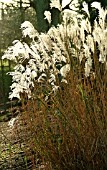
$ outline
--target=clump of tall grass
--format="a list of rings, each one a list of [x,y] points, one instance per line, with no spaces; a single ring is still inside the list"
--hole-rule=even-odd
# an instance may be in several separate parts
[[[32,156],[33,165],[37,167],[43,165],[45,169],[62,169],[75,169],[86,170],[102,169],[106,169],[107,165],[107,115],[107,87],[107,58],[106,60],[107,53],[106,40],[107,36],[106,19],[107,11],[102,9],[99,3],[97,3],[97,8],[99,12],[98,20],[95,21],[92,27],[90,23],[90,15],[88,11],[88,7],[86,3],[83,4],[83,9],[87,14],[88,18],[84,19],[84,16],[77,13],[72,13],[72,11],[63,11],[63,23],[56,28],[52,27],[47,34],[39,34],[29,22],[22,24],[22,29],[24,37],[30,37],[29,43],[16,41],[14,42],[14,46],[9,49],[4,56],[4,58],[13,59],[16,63],[15,72],[10,74],[13,76],[12,92],[10,98],[16,97],[24,99],[22,101],[24,112],[21,117],[23,119],[22,124],[24,127],[21,132],[28,135],[24,137],[28,147],[27,151],[25,150],[26,154],[31,154]],[[25,103],[25,99],[24,98],[27,94],[29,99]],[[91,6],[96,7],[95,2]],[[13,55],[17,52],[15,56]]]
[[[71,70],[67,78],[68,84],[62,84],[61,89],[57,92],[56,96],[52,95],[48,101],[44,102],[44,96],[47,94],[44,90],[40,97],[40,95],[36,95],[35,100],[30,101],[26,104],[25,109],[25,114],[22,115],[23,119],[23,123],[26,124],[26,129],[21,133],[27,134],[28,139],[28,143],[29,152],[26,151],[26,154],[34,154],[35,158],[35,165],[38,166],[36,159],[39,160],[39,165],[42,164],[44,165],[44,169],[80,169],[105,169],[107,165],[107,118],[106,113],[107,103],[106,90],[104,90],[105,83],[104,81],[104,85],[100,85],[96,86],[97,82],[99,85],[99,81],[94,82],[93,78],[80,81],[78,78],[79,70],[78,70],[75,75],[73,70]],[[41,90],[40,86],[37,88]]]

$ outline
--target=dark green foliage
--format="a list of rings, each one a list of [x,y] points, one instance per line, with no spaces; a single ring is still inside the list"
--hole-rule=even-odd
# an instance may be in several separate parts
[[[12,82],[11,76],[10,76],[6,74],[9,70],[9,69],[8,65],[7,67],[5,66],[1,66],[0,71],[0,103],[8,101],[9,92],[10,90],[10,86]]]

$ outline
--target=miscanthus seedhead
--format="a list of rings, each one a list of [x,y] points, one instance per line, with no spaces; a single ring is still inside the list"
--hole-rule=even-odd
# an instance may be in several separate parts
[[[99,53],[99,55],[97,55],[99,62],[104,63],[106,63],[107,61],[107,22],[106,24],[107,10],[102,9],[100,3],[96,2],[94,2],[91,4],[92,8],[96,8],[98,11],[98,19],[95,19],[93,26],[91,25],[90,20],[90,15],[89,11],[88,6],[85,1],[84,3],[83,1],[83,8],[82,10],[87,14],[87,18],[82,14],[78,14],[78,10],[74,12],[75,11],[69,10],[70,11],[64,10],[63,13],[64,19],[66,22],[64,22],[64,26],[66,23],[66,25],[68,36],[71,40],[73,45],[73,47],[71,47],[73,50],[74,54],[73,56],[78,58],[80,60],[80,64],[82,61],[84,57],[85,59],[85,66],[84,70],[85,72],[85,76],[88,77],[92,71],[93,69],[92,67],[93,63],[93,58],[96,48],[98,49]]]
[[[70,69],[70,65],[68,64],[67,55],[66,49],[64,43],[64,38],[61,32],[62,27],[60,25],[58,29],[53,27],[49,30],[47,34],[42,33],[40,34],[36,31],[32,25],[32,24],[27,21],[25,21],[21,26],[21,28],[24,39],[28,36],[31,40],[30,45],[29,45],[24,41],[22,41],[16,40],[13,42],[13,46],[9,47],[5,53],[2,58],[4,59],[6,58],[15,62],[16,66],[15,65],[14,70],[15,71],[7,73],[12,76],[12,82],[11,88],[12,92],[10,94],[9,98],[11,99],[15,97],[19,98],[20,100],[20,94],[24,93],[28,94],[28,98],[34,97],[32,95],[32,90],[34,87],[36,82],[37,83],[43,82],[47,81],[51,86],[54,93],[56,88],[57,90],[56,77],[57,79],[60,75],[60,82],[63,81],[63,80],[69,71]],[[66,65],[66,69],[64,71],[63,69]]]
[[[13,41],[13,45],[7,49],[5,53],[1,59],[8,59],[14,61],[16,64],[14,71],[9,73],[12,77],[12,83],[11,88],[10,99],[16,97],[20,99],[20,93],[26,93],[29,98],[33,97],[32,93],[32,89],[35,87],[35,83],[40,83],[40,82],[44,83],[47,81],[51,86],[52,91],[56,91],[59,87],[57,83],[58,78],[60,83],[62,82],[67,83],[66,78],[67,75],[70,70],[72,62],[72,58],[75,57],[82,63],[83,58],[85,58],[84,73],[86,77],[90,76],[90,73],[93,72],[93,58],[96,48],[96,44],[99,51],[98,60],[102,63],[107,63],[107,31],[106,20],[107,10],[101,8],[100,4],[96,2],[92,3],[92,8],[97,8],[99,13],[98,18],[94,22],[93,27],[91,26],[90,19],[90,14],[88,8],[88,6],[84,1],[83,6],[83,10],[87,15],[86,19],[83,14],[78,14],[78,1],[73,1],[69,3],[70,10],[63,10],[64,2],[62,7],[58,0],[53,0],[50,4],[52,8],[58,8],[61,12],[63,20],[61,24],[57,28],[51,27],[47,33],[43,33],[39,34],[37,30],[36,31],[34,27],[28,20],[21,24],[21,29],[23,37],[22,41],[17,40]],[[49,19],[49,22],[51,22],[51,16],[49,11],[45,12],[46,19]],[[28,36],[30,39],[30,43],[27,43],[26,39]]]

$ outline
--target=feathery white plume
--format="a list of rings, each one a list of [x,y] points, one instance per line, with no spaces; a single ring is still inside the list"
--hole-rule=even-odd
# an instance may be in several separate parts
[[[44,12],[45,18],[43,19],[47,19],[47,20],[49,23],[50,25],[51,21],[51,15],[50,11],[46,11]]]

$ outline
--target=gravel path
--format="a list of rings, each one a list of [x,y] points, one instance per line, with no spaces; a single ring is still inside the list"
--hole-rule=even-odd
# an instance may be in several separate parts
[[[13,132],[13,127],[10,127],[9,124],[10,121],[6,121],[8,122],[0,122],[0,170],[25,170],[27,169],[25,161],[25,156],[23,151],[22,148],[23,142],[21,145],[20,139],[16,138],[15,137],[14,130]],[[30,169],[31,163],[30,161],[29,165],[27,164],[29,170],[33,168],[31,168]]]

